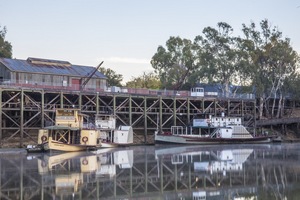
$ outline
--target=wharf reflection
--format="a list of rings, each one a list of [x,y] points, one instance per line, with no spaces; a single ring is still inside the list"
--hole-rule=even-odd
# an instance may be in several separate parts
[[[192,147],[189,146],[185,147],[177,147],[158,150],[155,152],[156,158],[159,162],[159,171],[158,176],[164,177],[165,181],[163,187],[167,188],[169,184],[172,184],[174,176],[171,175],[167,181],[165,171],[174,171],[177,175],[176,179],[175,191],[184,188],[191,190],[191,194],[184,194],[185,197],[191,197],[194,199],[208,199],[212,198],[223,199],[225,196],[230,199],[234,199],[234,197],[246,197],[256,199],[257,197],[257,188],[250,184],[247,186],[241,183],[245,183],[245,163],[254,150],[250,148],[238,149],[229,149],[219,150],[215,149],[207,150],[203,150],[203,147]],[[237,188],[234,187],[238,181]]]
[[[57,154],[49,156],[50,155],[44,154],[42,158],[38,158],[38,171],[39,173],[47,183],[52,183],[55,187],[55,196],[60,198],[75,197],[82,197],[82,193],[84,188],[88,187],[92,183],[97,183],[97,181],[105,178],[112,179],[117,173],[117,168],[124,169],[133,167],[133,150],[124,150],[114,151],[110,152],[105,150],[104,153],[98,152],[73,152]],[[51,195],[54,197],[54,194]]]
[[[279,145],[228,145],[194,146],[140,146],[127,148],[105,149],[94,152],[76,152],[57,154],[33,154],[13,156],[0,156],[1,187],[0,194],[2,199],[128,199],[264,199],[286,199],[295,198],[300,195],[300,182],[299,153],[300,147],[296,144],[281,144]]]

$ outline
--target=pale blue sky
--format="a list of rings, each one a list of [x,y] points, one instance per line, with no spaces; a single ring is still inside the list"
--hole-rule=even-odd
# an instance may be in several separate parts
[[[240,30],[243,23],[248,24],[252,21],[257,24],[264,19],[268,19],[272,25],[277,26],[284,36],[291,38],[292,45],[300,54],[300,0],[217,0],[213,1],[191,0],[105,0],[0,0],[0,26],[6,26],[8,31],[6,37],[13,47],[13,58],[26,59],[30,57],[63,60],[82,65],[96,66],[102,61],[104,61],[103,67],[110,68],[123,75],[125,81],[152,70],[150,63],[151,58],[155,53],[159,45],[164,45],[171,35],[193,40],[197,35],[201,35],[204,27],[210,26],[215,27],[218,22],[226,22],[232,26],[236,35],[240,35]]]

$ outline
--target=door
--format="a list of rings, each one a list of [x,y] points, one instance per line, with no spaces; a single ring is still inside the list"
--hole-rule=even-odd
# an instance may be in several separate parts
[[[72,79],[72,89],[77,90],[81,89],[80,88],[80,79]]]

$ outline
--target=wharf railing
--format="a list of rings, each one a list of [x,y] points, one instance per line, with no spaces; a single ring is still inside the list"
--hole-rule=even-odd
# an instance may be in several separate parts
[[[251,93],[232,93],[224,94],[220,92],[204,92],[204,95],[198,96],[192,96],[190,91],[184,90],[178,90],[156,89],[138,88],[118,87],[114,86],[110,87],[102,86],[100,88],[95,85],[91,84],[87,84],[83,89],[80,84],[76,84],[64,81],[55,83],[51,82],[42,82],[27,80],[29,81],[23,81],[1,80],[0,85],[3,88],[16,88],[20,89],[22,88],[26,89],[26,88],[34,90],[34,89],[55,90],[63,91],[86,92],[96,93],[117,94],[131,94],[143,96],[159,96],[172,97],[176,97],[180,98],[181,97],[202,98],[207,97],[207,98],[232,99],[255,99],[255,95]]]

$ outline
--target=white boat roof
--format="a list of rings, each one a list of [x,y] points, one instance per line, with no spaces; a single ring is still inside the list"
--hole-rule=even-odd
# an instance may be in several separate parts
[[[63,126],[47,126],[49,127],[45,127],[44,129],[53,130],[79,130],[80,128],[79,127],[75,127]]]

